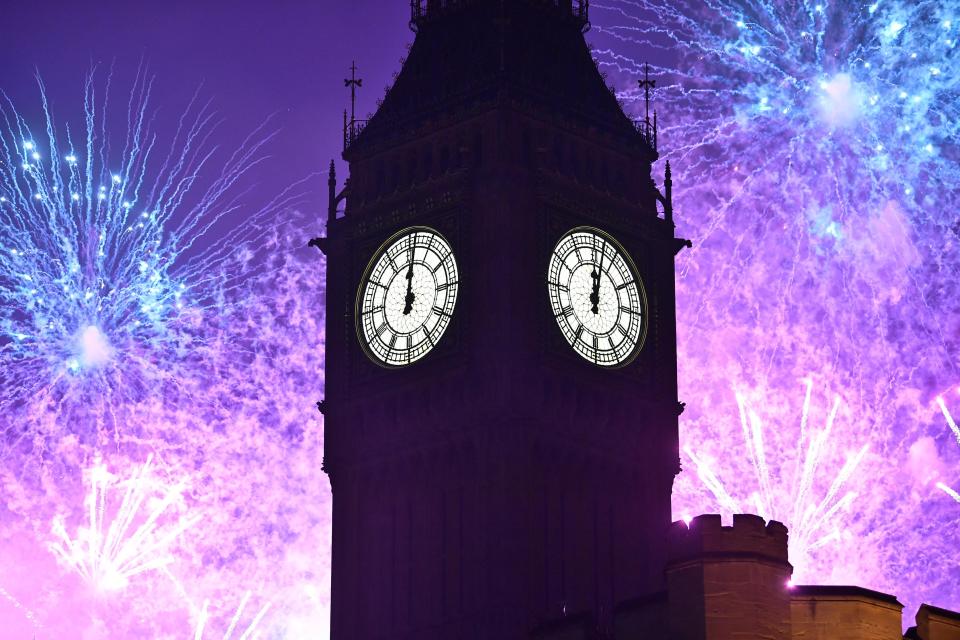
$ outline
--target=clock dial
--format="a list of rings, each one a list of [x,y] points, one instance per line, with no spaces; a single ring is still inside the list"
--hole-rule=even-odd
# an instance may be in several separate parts
[[[560,239],[551,256],[548,271],[548,290],[552,311],[566,340],[584,358],[598,365],[609,367],[623,366],[634,358],[642,345],[646,329],[646,302],[642,284],[635,265],[620,244],[608,234],[594,228],[580,227],[569,232]]]
[[[372,259],[365,272],[358,293],[356,318],[358,335],[367,355],[379,364],[390,367],[408,365],[424,357],[440,340],[449,323],[455,308],[459,284],[457,263],[449,243],[436,231],[426,227],[412,227],[397,233],[384,243]]]

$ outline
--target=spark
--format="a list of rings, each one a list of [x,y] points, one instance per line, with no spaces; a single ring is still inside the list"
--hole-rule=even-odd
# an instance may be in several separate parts
[[[24,617],[33,625],[35,629],[42,629],[42,627],[36,618],[36,614],[32,611],[28,609],[16,598],[0,585],[0,596],[8,602],[16,609],[23,611]]]
[[[960,429],[948,408],[945,401],[942,396],[937,396],[936,401],[948,425],[956,438],[958,445],[960,445]],[[937,481],[936,486],[960,504],[960,493],[959,493],[944,483]]]
[[[57,517],[53,524],[53,533],[58,539],[50,545],[51,551],[67,566],[73,570],[98,592],[108,592],[125,588],[133,578],[143,573],[163,568],[175,561],[169,547],[200,518],[196,515],[178,518],[176,524],[164,525],[164,516],[182,496],[184,486],[180,483],[160,492],[160,499],[148,513],[143,505],[155,493],[150,476],[152,456],[129,478],[118,482],[100,461],[87,471],[89,490],[85,502],[88,520],[86,528],[80,528],[74,537],[68,534],[63,516]],[[113,487],[121,488],[124,484],[123,497],[114,517],[108,518],[108,495]]]
[[[252,620],[240,636],[238,640],[246,640],[257,637],[255,632],[258,626],[272,605],[268,602],[260,608]],[[251,596],[251,592],[247,591],[237,609],[221,640],[232,640],[233,635],[242,616],[244,610]],[[204,631],[209,618],[208,610],[209,604],[209,600],[205,600],[203,604],[197,625],[194,634],[194,640],[204,640]]]
[[[960,504],[960,494],[942,482],[938,482],[936,485],[937,487],[946,493],[956,501]]]
[[[793,477],[778,484],[779,475],[772,473],[764,438],[764,426],[759,416],[740,393],[736,394],[745,452],[754,470],[757,487],[746,504],[733,497],[705,457],[686,446],[683,451],[694,463],[699,478],[714,496],[722,510],[729,515],[751,510],[766,519],[781,521],[789,527],[791,561],[798,576],[802,576],[814,552],[819,548],[841,539],[842,517],[856,500],[857,494],[846,487],[870,447],[866,445],[848,456],[822,496],[815,493],[816,480],[823,476],[827,453],[835,445],[833,433],[840,401],[837,396],[823,429],[811,432],[808,423],[813,383],[808,377],[799,426],[799,436],[796,449],[802,456]]]

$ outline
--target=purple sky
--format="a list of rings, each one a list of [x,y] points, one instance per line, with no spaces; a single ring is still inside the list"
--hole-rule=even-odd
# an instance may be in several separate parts
[[[280,188],[294,179],[324,169],[332,156],[339,160],[342,111],[350,101],[342,82],[354,57],[365,80],[358,107],[362,115],[373,110],[413,35],[406,26],[410,7],[401,0],[230,2],[219,0],[199,2],[127,2],[112,0],[96,2],[6,2],[0,14],[5,25],[0,43],[0,87],[20,107],[37,99],[34,71],[41,74],[53,99],[79,108],[84,74],[95,64],[107,67],[114,61],[121,86],[143,57],[156,80],[153,105],[176,113],[202,83],[202,94],[225,119],[216,136],[231,148],[267,116],[275,113],[280,132],[270,152],[282,158],[283,175],[263,187]],[[317,211],[323,211],[321,179],[315,195]]]

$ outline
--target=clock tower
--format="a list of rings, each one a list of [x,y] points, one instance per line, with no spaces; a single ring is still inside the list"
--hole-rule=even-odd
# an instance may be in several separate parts
[[[327,254],[325,465],[333,489],[332,640],[479,638],[505,640],[527,638],[543,621],[584,611],[595,612],[599,627],[609,624],[614,603],[663,590],[672,482],[679,469],[674,280],[674,256],[687,242],[675,238],[668,167],[661,193],[650,173],[658,155],[655,123],[630,121],[599,74],[582,35],[589,26],[587,0],[412,0],[410,25],[417,35],[395,83],[369,121],[346,120],[343,155],[351,175],[340,193],[331,170],[327,236],[314,242]]]

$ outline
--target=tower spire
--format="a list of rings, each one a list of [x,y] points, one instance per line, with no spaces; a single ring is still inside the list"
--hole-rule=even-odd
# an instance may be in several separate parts
[[[358,68],[354,60],[350,68],[351,74],[350,78],[344,79],[344,86],[350,88],[351,96],[350,112],[348,121],[346,109],[344,112],[344,151],[351,144],[363,128],[365,121],[358,121],[356,117],[356,99],[357,89],[363,86],[363,79],[357,77]]]
[[[639,81],[639,86],[644,90],[645,106],[645,121],[648,127],[651,125],[650,116],[650,90],[656,86],[656,81],[649,78],[650,65],[647,63],[644,67],[644,79]]]
[[[354,60],[350,68],[351,72],[351,77],[344,80],[344,86],[350,88],[351,92],[351,123],[356,121],[355,115],[356,93],[357,88],[362,87],[363,80],[356,77],[357,67]]]
[[[645,115],[643,123],[638,127],[649,145],[656,151],[657,146],[657,130],[656,111],[654,111],[653,121],[651,123],[650,114],[650,92],[656,85],[656,81],[650,79],[649,75],[650,65],[645,62],[644,69],[644,78],[638,81],[639,87],[643,89],[644,93],[645,107]]]

